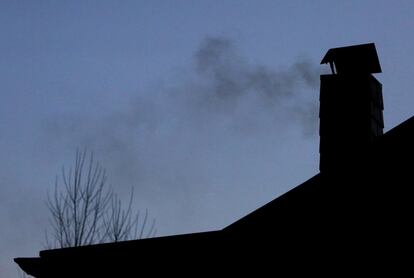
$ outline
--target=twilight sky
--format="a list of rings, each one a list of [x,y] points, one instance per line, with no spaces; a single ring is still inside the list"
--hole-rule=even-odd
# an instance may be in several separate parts
[[[414,1],[290,1],[241,0],[199,1],[15,1],[1,0],[0,8],[0,277],[18,277],[12,258],[19,256],[36,256],[44,241],[44,231],[48,226],[48,213],[44,201],[63,165],[69,166],[73,162],[76,148],[89,148],[107,169],[111,185],[125,198],[133,185],[135,189],[135,209],[147,210],[157,219],[158,236],[209,230],[222,228],[309,178],[318,172],[318,153],[317,116],[320,73],[327,70],[318,63],[329,48],[375,41],[383,72],[376,75],[383,85],[386,130],[413,115],[414,60],[413,52]]]

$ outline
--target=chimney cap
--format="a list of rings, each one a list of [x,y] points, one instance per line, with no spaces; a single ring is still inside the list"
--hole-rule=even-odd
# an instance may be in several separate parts
[[[334,63],[338,74],[347,73],[345,74],[356,73],[381,73],[381,68],[374,42],[373,43],[363,44],[329,49],[322,60],[321,64],[329,63],[334,74],[333,65]]]

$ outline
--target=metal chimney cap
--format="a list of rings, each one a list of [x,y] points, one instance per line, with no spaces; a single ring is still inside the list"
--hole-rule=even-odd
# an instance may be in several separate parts
[[[330,63],[333,72],[333,63],[335,66],[337,74],[368,73],[378,73],[382,72],[374,42],[373,43],[363,44],[329,49],[320,63],[323,64]]]

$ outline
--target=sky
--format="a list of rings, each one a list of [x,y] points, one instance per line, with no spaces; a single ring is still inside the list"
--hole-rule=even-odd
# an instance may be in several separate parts
[[[44,234],[49,225],[49,215],[45,203],[47,192],[53,189],[55,178],[64,166],[73,165],[76,148],[89,149],[106,169],[109,183],[126,202],[132,186],[135,193],[134,210],[148,209],[150,216],[156,219],[158,236],[213,230],[222,228],[318,173],[318,113],[319,75],[328,69],[318,63],[329,48],[372,42],[376,44],[383,72],[375,75],[383,85],[385,131],[413,115],[414,60],[413,53],[414,1],[268,1],[264,0],[156,1],[16,1],[0,0],[0,277],[19,277],[12,258],[35,256],[44,246]]]

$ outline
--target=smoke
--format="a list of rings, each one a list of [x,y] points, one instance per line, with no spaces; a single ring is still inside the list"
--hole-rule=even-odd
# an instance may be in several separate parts
[[[283,113],[294,110],[298,104],[302,108],[296,111],[300,118],[308,118],[310,122],[303,122],[304,126],[315,121],[313,107],[308,107],[304,96],[299,93],[305,88],[316,88],[318,80],[318,74],[317,69],[312,67],[308,61],[299,61],[286,70],[274,71],[262,65],[253,65],[248,63],[246,58],[239,55],[233,41],[227,38],[213,37],[204,40],[194,56],[194,63],[200,87],[195,86],[195,100],[198,105],[210,112],[226,113],[235,112],[233,120],[237,121],[242,114],[248,110],[255,113],[262,112],[279,114],[279,121],[290,123],[289,119],[283,118]]]
[[[289,67],[276,70],[250,62],[242,55],[232,40],[224,37],[206,37],[192,56],[192,63],[186,71],[187,75],[169,85],[163,85],[148,92],[131,96],[130,106],[121,110],[109,110],[98,115],[70,114],[55,116],[48,119],[45,124],[46,136],[64,148],[87,147],[101,157],[113,182],[118,186],[128,188],[132,185],[139,185],[138,200],[145,208],[156,203],[165,207],[161,214],[168,214],[167,210],[171,211],[171,219],[180,212],[186,215],[188,222],[194,221],[206,195],[216,191],[222,192],[224,187],[236,183],[262,182],[259,177],[266,168],[258,160],[269,164],[272,154],[268,150],[277,149],[276,143],[288,129],[299,128],[305,137],[314,136],[317,124],[317,117],[314,93],[318,82],[318,70],[307,60],[300,61]],[[250,160],[258,165],[249,165]],[[215,195],[208,198],[221,198]]]

